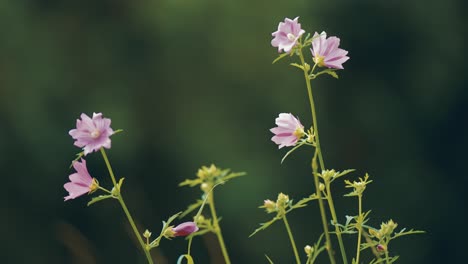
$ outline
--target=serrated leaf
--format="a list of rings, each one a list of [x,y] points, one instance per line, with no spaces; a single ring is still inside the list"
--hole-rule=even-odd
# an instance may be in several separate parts
[[[281,219],[282,218],[276,217],[271,220],[265,223],[261,223],[259,228],[256,229],[253,233],[249,235],[249,239],[251,237],[260,231],[265,229],[271,225],[275,222]]]
[[[280,60],[290,54],[287,53],[283,53],[277,57],[272,63],[273,64]]]
[[[303,66],[296,63],[290,63],[290,65],[298,68],[302,70],[304,70],[304,67]]]
[[[100,195],[96,197],[93,197],[91,200],[91,201],[88,202],[87,206],[89,206],[97,202],[110,198],[114,198],[114,196],[110,195]]]
[[[190,179],[186,179],[186,180],[180,183],[179,182],[179,186],[184,186],[189,185],[191,187],[195,186],[202,183],[202,180],[200,179],[196,179],[192,180]]]
[[[231,173],[224,177],[223,180],[225,182],[231,179],[243,176],[244,176],[248,173],[242,172],[235,172]]]

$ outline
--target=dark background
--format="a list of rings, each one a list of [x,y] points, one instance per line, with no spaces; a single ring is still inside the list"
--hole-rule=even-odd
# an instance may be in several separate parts
[[[392,254],[402,255],[400,263],[461,263],[465,258],[467,232],[465,228],[467,175],[463,167],[468,145],[466,51],[467,1],[340,0],[330,1],[165,0],[93,0],[71,1],[47,0],[37,1],[5,0],[0,2],[0,139],[2,181],[0,227],[0,257],[3,263],[146,263],[117,202],[107,201],[86,208],[88,196],[63,203],[70,162],[78,151],[68,133],[81,113],[101,112],[112,119],[112,128],[126,131],[112,137],[112,148],[108,153],[117,175],[126,177],[123,194],[141,229],[148,228],[157,234],[163,221],[199,197],[200,190],[176,187],[182,180],[194,177],[199,166],[214,163],[221,167],[247,172],[248,176],[236,179],[217,189],[217,211],[223,218],[221,223],[233,263],[266,263],[265,253],[277,263],[293,263],[293,256],[284,226],[279,223],[251,238],[246,238],[259,224],[271,218],[257,207],[267,198],[274,199],[281,190],[297,200],[312,193],[314,187],[309,165],[312,149],[302,148],[280,166],[284,150],[278,151],[269,131],[279,112],[293,112],[307,127],[311,123],[304,81],[300,72],[289,66],[287,61],[271,65],[278,52],[270,46],[271,34],[284,19],[298,17],[307,32],[322,31],[341,37],[341,47],[348,50],[351,58],[340,72],[340,80],[325,77],[313,83],[326,166],[339,170],[354,168],[353,180],[368,171],[374,181],[365,193],[364,208],[372,210],[370,224],[377,225],[391,218],[402,226],[426,230],[427,234],[401,238],[392,244]],[[313,203],[309,207],[293,212],[289,217],[300,250],[317,239],[321,231],[317,204]],[[215,238],[194,239],[193,254],[197,263],[220,263]],[[186,251],[186,242],[181,238],[163,242],[159,250],[153,252],[159,263],[175,263],[178,256]],[[356,214],[356,200],[341,197],[345,192],[341,181],[334,186],[339,219]],[[101,155],[94,154],[87,157],[90,172],[106,187],[110,183]],[[350,256],[355,248],[355,237],[346,240]],[[319,263],[327,262],[325,253]]]

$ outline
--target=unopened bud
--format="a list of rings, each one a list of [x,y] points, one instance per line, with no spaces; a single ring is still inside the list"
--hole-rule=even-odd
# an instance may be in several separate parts
[[[143,234],[143,237],[148,238],[150,238],[152,234],[147,228]]]
[[[385,252],[386,250],[386,246],[382,245],[383,244],[378,244],[376,247],[376,249],[380,252]]]
[[[310,257],[314,250],[314,248],[309,245],[306,245],[304,248],[304,250],[307,256]]]
[[[319,184],[319,189],[320,191],[324,191],[325,189],[325,185],[322,183]]]
[[[206,192],[205,193],[209,191],[210,191],[210,187],[209,184],[205,183],[202,183],[200,187],[202,191]]]

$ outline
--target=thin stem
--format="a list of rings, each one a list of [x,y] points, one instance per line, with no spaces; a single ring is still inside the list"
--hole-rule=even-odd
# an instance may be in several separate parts
[[[385,251],[385,258],[386,256],[385,260],[386,258],[386,263],[389,264],[390,264],[389,255],[388,256],[388,251]]]
[[[359,264],[360,252],[360,247],[361,243],[363,218],[362,217],[362,194],[359,194],[358,197],[359,209],[358,224],[358,238],[357,245],[356,260],[356,264]]]
[[[231,263],[229,257],[224,241],[219,224],[218,218],[216,212],[214,202],[213,192],[212,190],[209,194],[208,192],[210,209],[213,220],[213,224],[222,252],[224,259],[226,264],[230,264]]]
[[[315,103],[314,102],[313,97],[310,80],[306,69],[304,57],[302,51],[303,50],[299,48],[299,55],[303,68],[304,76],[306,83],[311,111],[313,121],[313,125],[316,141],[316,149],[318,150],[318,154],[321,170],[325,170],[325,167],[322,154],[320,142],[319,138],[319,134],[316,115],[315,107]],[[313,70],[314,68],[315,70],[315,64],[314,66]]]
[[[113,183],[114,187],[117,187],[117,183],[111,166],[109,160],[105,151],[104,148],[101,148],[100,150],[105,162],[110,175],[111,179]]]
[[[316,164],[316,157],[318,156],[320,164],[321,170],[325,170],[325,167],[321,151],[317,121],[314,102],[312,92],[311,85],[307,70],[306,65],[302,51],[302,48],[299,48],[299,55],[303,68],[304,76],[306,83],[311,111],[316,142],[316,149],[314,157],[312,161],[313,174],[316,191],[317,196],[322,220],[323,227],[326,239],[327,250],[330,260],[331,264],[336,263],[332,250],[332,246],[329,232],[327,223],[326,214],[323,202],[321,198],[321,193],[319,187],[318,171]],[[315,70],[315,64],[313,68]]]
[[[301,264],[300,256],[299,256],[297,248],[288,222],[285,213],[283,217],[283,219],[287,232],[290,239],[291,244],[293,249],[297,264]]]
[[[317,164],[316,159],[318,154],[317,153],[317,149],[314,156],[312,160],[312,165],[314,180],[315,185],[316,189],[316,194],[318,198],[319,208],[320,210],[323,227],[326,240],[326,247],[327,251],[331,264],[335,264],[336,263],[332,250],[332,245],[327,223],[326,214],[322,198],[321,197],[321,192],[319,186],[319,181],[317,169]]]
[[[128,209],[120,192],[120,190],[115,178],[113,171],[108,158],[104,149],[100,148],[101,152],[105,162],[111,178],[114,185],[114,189],[118,191],[117,192],[113,194],[116,195],[122,208],[123,209],[128,220],[133,230],[135,235],[140,243],[141,247],[144,252],[149,264],[153,264],[153,260],[152,259],[149,251],[150,249],[146,247],[145,243],[140,235],[140,234],[132,217]]]
[[[327,192],[327,199],[333,222],[335,226],[335,230],[336,234],[339,244],[342,257],[343,261],[344,264],[348,263],[345,249],[344,244],[342,239],[341,230],[339,226],[336,224],[338,223],[336,213],[332,196],[331,191],[330,182],[328,182],[326,186]]]

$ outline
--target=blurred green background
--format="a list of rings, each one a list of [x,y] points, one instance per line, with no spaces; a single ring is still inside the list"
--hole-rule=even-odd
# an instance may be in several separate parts
[[[101,112],[112,119],[112,128],[126,130],[112,138],[112,148],[108,153],[117,175],[126,177],[123,194],[141,229],[148,228],[157,233],[163,220],[181,210],[201,195],[199,189],[179,188],[177,183],[194,176],[199,166],[214,163],[221,167],[247,172],[248,176],[236,179],[217,189],[217,205],[233,263],[266,263],[265,253],[277,263],[293,263],[293,257],[284,227],[280,223],[252,238],[246,238],[261,223],[271,218],[257,207],[267,198],[274,199],[280,190],[296,200],[312,193],[314,187],[309,165],[312,150],[303,148],[279,165],[285,152],[272,143],[270,130],[279,112],[293,112],[307,127],[311,122],[303,76],[286,61],[271,65],[278,52],[270,46],[271,34],[284,19],[298,17],[307,32],[322,31],[341,37],[341,47],[348,50],[351,58],[340,72],[340,81],[325,77],[313,83],[325,161],[328,167],[339,170],[354,168],[353,180],[368,171],[374,181],[366,192],[364,207],[372,210],[371,224],[376,225],[391,218],[402,226],[426,230],[427,234],[402,238],[391,246],[392,254],[402,255],[400,263],[462,263],[465,258],[467,232],[465,223],[468,179],[463,165],[466,160],[468,80],[465,69],[468,2],[462,0],[434,1],[335,0],[297,1],[197,0],[91,0],[71,1],[49,0],[5,0],[0,2],[0,139],[2,179],[0,230],[2,263],[145,263],[121,210],[116,202],[105,201],[86,208],[89,196],[63,203],[70,162],[78,151],[68,133],[81,113]],[[309,207],[296,211],[289,217],[300,249],[316,240],[321,232],[317,205],[313,202]],[[214,236],[195,239],[193,247],[196,263],[222,263]],[[175,263],[178,256],[186,251],[186,242],[181,238],[163,242],[154,256],[161,263]],[[339,197],[346,192],[338,182],[335,193],[340,219],[356,213],[356,200]],[[110,184],[101,155],[94,154],[87,157],[90,173],[104,185]],[[346,240],[350,254],[355,245],[354,238]]]

